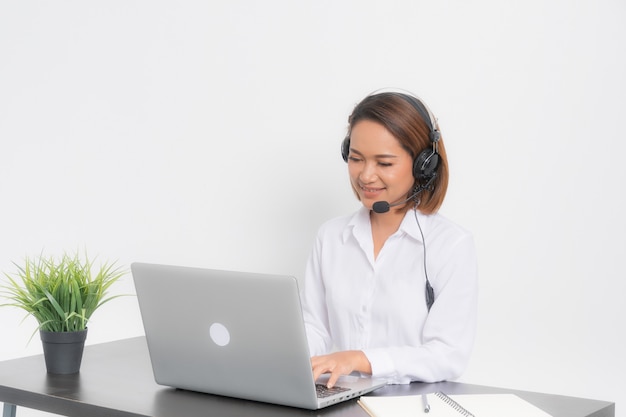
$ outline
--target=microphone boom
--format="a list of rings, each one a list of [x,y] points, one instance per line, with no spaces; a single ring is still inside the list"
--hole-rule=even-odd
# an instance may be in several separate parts
[[[410,196],[406,199],[397,203],[391,204],[386,201],[378,201],[373,204],[372,209],[375,213],[382,214],[388,212],[390,209],[392,207],[404,204],[410,200],[414,198],[420,193],[426,189],[430,187],[436,176],[437,175],[433,175],[427,182],[425,185],[419,185],[415,192]]]

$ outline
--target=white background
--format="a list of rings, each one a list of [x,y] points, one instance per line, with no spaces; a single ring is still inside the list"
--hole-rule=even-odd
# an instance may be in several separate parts
[[[494,0],[458,1],[269,0],[169,1],[1,0],[0,5],[0,271],[11,272],[24,257],[85,249],[100,260],[115,260],[126,269],[133,260],[287,274],[301,278],[315,232],[324,220],[357,209],[339,150],[351,108],[366,94],[381,87],[401,87],[422,96],[438,117],[450,159],[452,182],[442,213],[474,232],[481,267],[479,328],[473,358],[461,381],[618,402],[617,415],[622,416],[626,395],[624,345],[626,326],[624,160],[623,118],[626,111],[626,4],[620,0],[502,2]],[[96,312],[91,323],[88,345],[143,334],[135,297],[125,297]],[[38,336],[28,343],[35,326],[19,310],[0,308],[0,360],[40,353]],[[134,292],[129,274],[115,289],[116,294]],[[21,416],[42,414],[20,409]]]

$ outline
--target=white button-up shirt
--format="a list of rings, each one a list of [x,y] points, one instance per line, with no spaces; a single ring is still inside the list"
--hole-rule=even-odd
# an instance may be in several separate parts
[[[477,305],[477,269],[474,243],[471,234],[439,214],[425,215],[409,209],[397,232],[389,237],[375,260],[369,212],[364,206],[354,214],[327,221],[320,229],[307,265],[302,293],[303,309],[311,355],[319,355],[338,350],[362,350],[370,361],[373,376],[387,378],[389,383],[430,382],[453,379],[461,375],[467,364],[473,344],[476,327]],[[435,302],[428,313],[425,296],[426,273],[434,290]],[[424,266],[424,244],[416,218],[416,214],[423,232],[426,245],[426,266]]]

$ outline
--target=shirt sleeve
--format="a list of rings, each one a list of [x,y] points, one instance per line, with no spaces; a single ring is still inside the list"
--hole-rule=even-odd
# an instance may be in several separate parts
[[[310,355],[313,356],[324,354],[328,352],[332,346],[332,342],[329,330],[329,314],[326,304],[325,289],[321,275],[320,261],[322,241],[319,232],[308,260],[305,272],[304,282],[301,294],[303,314],[309,347]]]
[[[408,383],[412,381],[434,382],[458,378],[466,367],[473,347],[477,316],[477,267],[474,243],[470,234],[465,234],[454,242],[448,242],[435,248],[438,252],[436,261],[428,264],[429,279],[435,293],[435,301],[425,321],[422,334],[422,344],[418,346],[396,346],[381,348],[365,349],[364,352],[370,361],[374,376],[387,378],[390,383]]]

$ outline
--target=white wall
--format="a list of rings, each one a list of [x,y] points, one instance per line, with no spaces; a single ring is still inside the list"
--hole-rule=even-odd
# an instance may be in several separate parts
[[[622,346],[626,336],[624,264],[626,223],[623,186],[625,140],[621,122],[626,110],[626,4],[618,0],[500,2],[495,0],[459,1],[256,1],[68,0],[57,1],[9,0],[0,3],[0,270],[8,272],[26,256],[87,248],[90,253],[126,266],[134,260],[301,275],[315,231],[324,220],[356,209],[339,149],[351,108],[366,94],[380,87],[399,86],[419,94],[438,115],[453,169],[450,191],[442,212],[474,232],[480,258],[480,326],[473,359],[462,381],[616,401],[618,415],[624,415],[626,361]],[[130,297],[112,303],[93,316],[88,344],[139,335],[143,332],[135,299]],[[21,321],[22,312],[0,308],[0,360],[39,353],[39,340],[28,341],[35,324]],[[128,275],[115,291],[134,291]]]

